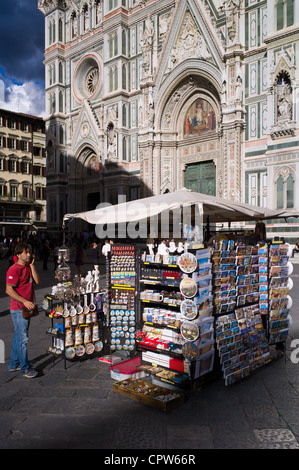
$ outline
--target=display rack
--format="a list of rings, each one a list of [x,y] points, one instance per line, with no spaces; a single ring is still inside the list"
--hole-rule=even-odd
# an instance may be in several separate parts
[[[100,291],[100,279],[99,266],[95,266],[93,270],[88,272],[86,277],[75,275],[72,280],[71,270],[67,263],[70,258],[69,249],[63,244],[58,253],[58,266],[55,272],[55,276],[59,282],[57,285],[52,287],[52,292],[45,297],[43,303],[43,308],[47,317],[51,319],[51,326],[46,330],[52,339],[51,344],[47,350],[47,353],[64,359],[64,366],[66,369],[66,360],[70,361],[81,360],[99,355],[103,349],[104,343],[106,343],[106,336],[105,332],[107,323],[107,291]]]
[[[112,353],[116,351],[124,351],[131,356],[135,350],[136,311],[135,304],[136,282],[136,255],[134,245],[111,245],[111,251],[107,259],[107,273],[109,296],[109,317],[110,339],[110,350]]]
[[[185,387],[187,382],[192,381],[211,371],[213,367],[214,355],[213,321],[212,315],[211,274],[210,249],[194,249],[190,248],[179,255],[161,257],[161,262],[157,262],[157,257],[144,254],[138,259],[139,287],[136,298],[140,307],[141,327],[137,335],[138,350],[142,352],[142,361],[152,366],[142,366],[151,373],[156,381],[164,382],[177,387]]]
[[[284,343],[284,353],[285,351],[285,345],[289,330],[289,323],[290,309],[292,305],[292,300],[289,294],[290,289],[294,286],[290,276],[293,270],[293,267],[289,259],[290,253],[290,245],[273,243],[269,247],[269,319],[268,336],[270,345],[276,345]]]
[[[51,325],[45,332],[51,336],[52,340],[47,353],[63,359],[65,369],[67,361],[85,360],[99,355],[103,349],[104,329],[105,331],[104,307],[106,300],[106,292],[85,294],[77,299],[77,304],[75,299],[68,301],[56,299],[49,295],[45,297],[43,304],[43,308],[47,317],[51,320]]]

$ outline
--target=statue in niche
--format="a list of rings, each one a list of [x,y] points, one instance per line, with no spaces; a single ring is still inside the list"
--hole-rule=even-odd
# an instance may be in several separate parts
[[[77,35],[77,18],[75,14],[72,17],[71,21],[72,33],[72,38],[76,37]]]
[[[98,0],[96,4],[96,24],[99,24],[102,20],[103,10],[102,1],[100,0]]]
[[[153,129],[154,123],[155,114],[154,107],[153,103],[150,103],[149,107],[148,116],[148,125],[151,129],[152,127]]]
[[[225,11],[227,19],[227,29],[229,40],[233,42],[236,38],[237,34],[238,22],[238,17],[241,4],[241,0],[226,0],[223,5],[222,4],[221,10],[225,9]]]
[[[223,80],[221,91],[221,103],[224,105],[226,105],[227,101],[227,85],[226,80]]]
[[[291,99],[291,92],[292,91],[287,88],[285,89],[284,89],[282,93],[278,98],[278,104],[277,108],[278,114],[278,120],[282,119],[283,120],[290,120],[292,116],[292,107],[290,97]]]
[[[151,58],[153,45],[154,31],[150,18],[148,18],[145,24],[145,28],[142,34],[141,35],[141,46],[143,57],[143,72],[144,76],[148,75],[151,71]]]
[[[236,103],[238,104],[242,104],[243,93],[242,86],[242,79],[239,75],[237,78],[235,87],[236,91]]]
[[[116,161],[117,160],[117,156],[116,152],[117,148],[117,135],[113,124],[111,122],[108,126],[107,131],[107,147],[108,145],[107,152],[107,156],[108,160],[112,161]]]
[[[277,121],[287,121],[292,119],[292,89],[290,79],[286,73],[282,72],[279,76],[277,80],[276,86],[277,100]]]

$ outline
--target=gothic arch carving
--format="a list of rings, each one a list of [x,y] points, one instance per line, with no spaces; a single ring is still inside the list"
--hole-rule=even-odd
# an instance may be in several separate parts
[[[222,80],[220,71],[213,65],[198,59],[188,59],[176,67],[165,80],[156,94],[155,98],[156,108],[156,121],[157,131],[162,130],[162,123],[163,115],[165,115],[165,108],[171,99],[176,99],[179,92],[181,98],[183,94],[190,93],[194,90],[202,88],[205,88],[211,92],[220,103],[220,93]]]
[[[86,176],[87,169],[87,165],[89,161],[93,156],[97,156],[96,151],[90,146],[86,146],[86,144],[84,144],[78,151],[75,157],[74,156],[75,166],[75,174],[76,178],[80,178],[84,175]]]
[[[282,175],[284,182],[285,182],[290,175],[292,175],[294,179],[295,182],[296,178],[296,170],[292,166],[288,166],[284,165],[286,166],[276,168],[274,172],[274,182],[276,182],[280,175],[281,177]]]

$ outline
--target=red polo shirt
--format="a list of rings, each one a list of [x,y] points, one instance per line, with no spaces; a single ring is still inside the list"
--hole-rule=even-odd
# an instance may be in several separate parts
[[[7,271],[6,278],[6,284],[14,287],[17,293],[25,299],[33,302],[34,298],[33,282],[31,270],[29,263],[23,266],[15,262]],[[18,310],[24,306],[23,303],[19,302],[16,304],[15,300],[11,298],[11,302],[10,307],[11,310]]]

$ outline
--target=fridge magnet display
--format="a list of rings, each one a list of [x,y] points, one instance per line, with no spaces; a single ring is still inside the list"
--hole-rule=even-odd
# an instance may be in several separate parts
[[[197,285],[195,281],[193,279],[189,278],[185,278],[181,281],[180,286],[180,291],[184,297],[189,298],[191,298],[195,296],[197,291]]]
[[[181,334],[183,338],[187,341],[195,341],[199,336],[199,330],[196,324],[189,321],[184,321],[181,326]]]
[[[178,259],[178,264],[181,270],[185,273],[191,273],[195,271],[197,267],[197,259],[195,255],[191,253],[187,252],[184,252]]]
[[[184,319],[191,320],[195,319],[197,315],[197,306],[195,302],[191,300],[187,299],[183,301],[180,306],[180,310]]]

